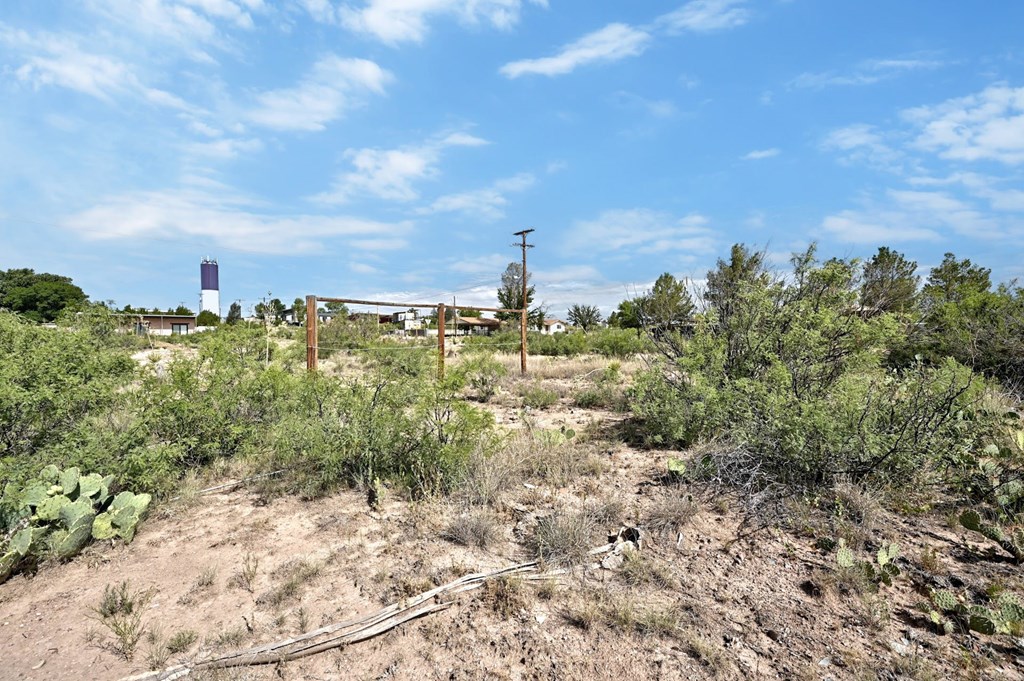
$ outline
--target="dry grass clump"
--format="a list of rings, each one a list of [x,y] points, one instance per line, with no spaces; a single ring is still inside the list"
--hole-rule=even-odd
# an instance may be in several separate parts
[[[522,579],[514,576],[505,576],[485,582],[485,587],[485,599],[491,606],[496,613],[507,619],[526,608],[528,604],[524,591]]]
[[[692,520],[699,510],[699,506],[690,495],[684,495],[680,493],[669,493],[655,500],[646,510],[644,517],[644,524],[652,533],[662,535],[673,535],[677,533]]]
[[[664,589],[673,589],[679,586],[669,570],[664,565],[653,558],[639,551],[628,550],[623,553],[624,559],[620,574],[625,581],[632,586],[652,584]]]
[[[270,575],[274,578],[283,580],[280,584],[257,598],[256,603],[260,605],[266,605],[276,608],[287,602],[298,598],[304,586],[320,575],[322,569],[321,565],[302,560],[291,560],[278,568]]]
[[[884,511],[877,498],[855,484],[844,482],[836,485],[834,489],[834,507],[836,536],[845,539],[847,545],[859,550],[880,527]]]
[[[442,532],[442,538],[464,546],[486,548],[496,540],[499,535],[497,519],[489,511],[479,510],[461,514],[453,519]]]
[[[592,516],[586,512],[561,510],[539,520],[534,534],[533,547],[538,559],[550,563],[568,566],[575,566],[585,562],[593,545],[593,538],[597,526]]]
[[[500,509],[508,492],[522,487],[524,482],[531,481],[563,487],[585,474],[593,474],[600,471],[600,464],[592,455],[588,448],[581,447],[559,431],[547,431],[540,429],[528,429],[512,434],[500,449],[492,452],[476,452],[471,456],[460,490],[463,501],[471,505],[485,505]]]
[[[621,500],[611,497],[589,498],[585,504],[586,511],[598,522],[604,524],[616,524],[620,522],[625,514],[625,505]]]

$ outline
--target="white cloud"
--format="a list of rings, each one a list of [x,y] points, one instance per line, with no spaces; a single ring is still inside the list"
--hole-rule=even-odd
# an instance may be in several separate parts
[[[365,263],[357,262],[349,262],[349,268],[353,273],[368,275],[380,274],[381,270]]]
[[[640,254],[662,253],[668,251],[685,251],[705,253],[712,251],[717,243],[713,233],[707,226],[708,221],[704,216],[693,214],[678,219],[670,214],[644,209],[607,210],[593,220],[575,222],[567,233],[566,244],[568,248],[594,252],[627,250]]]
[[[191,59],[208,62],[213,60],[206,48],[228,50],[232,48],[231,39],[221,30],[220,23],[229,29],[251,29],[254,25],[251,12],[264,10],[264,3],[248,0],[88,0],[88,6],[108,20],[143,37],[148,43],[161,43],[178,49]]]
[[[295,87],[273,90],[259,94],[256,98],[256,106],[247,113],[247,119],[258,125],[279,130],[319,131],[360,103],[362,96],[367,93],[382,94],[385,86],[393,80],[392,75],[372,61],[328,55],[316,62],[309,73]]]
[[[505,216],[504,208],[509,204],[507,194],[523,192],[535,184],[536,177],[529,173],[520,173],[511,177],[497,180],[492,185],[479,189],[445,195],[436,199],[427,207],[418,211],[423,214],[450,212],[460,212],[469,217],[483,221],[494,221]]]
[[[473,26],[483,22],[501,30],[507,30],[518,24],[524,0],[364,0],[359,7],[353,7],[351,2],[336,7],[326,0],[304,0],[304,5],[314,18],[325,23],[339,23],[353,31],[369,35],[385,43],[393,45],[404,42],[422,42],[428,30],[428,22],[432,17],[448,15],[456,17],[462,24]],[[531,4],[547,7],[547,0],[531,0]]]
[[[93,207],[68,217],[61,222],[62,226],[88,239],[183,238],[210,239],[218,246],[247,252],[277,254],[285,252],[292,254],[317,253],[342,239],[346,247],[367,250],[383,250],[401,248],[406,245],[405,237],[414,225],[408,221],[389,223],[346,216],[284,215],[261,212],[257,201],[222,190],[187,188],[178,190],[135,192],[106,198]]]
[[[612,23],[563,47],[555,56],[535,59],[526,59],[508,63],[501,67],[500,72],[508,78],[515,78],[529,74],[552,76],[569,73],[580,66],[593,63],[612,62],[641,54],[649,44],[651,37],[648,33],[625,24]]]
[[[767,148],[769,149],[758,150],[754,150],[746,154],[742,158],[742,160],[758,160],[770,158],[780,155],[780,150],[777,148]]]
[[[120,97],[135,97],[159,106],[185,111],[192,109],[187,103],[171,93],[146,85],[140,78],[133,67],[121,60],[84,50],[75,36],[44,33],[31,34],[22,30],[14,30],[0,24],[0,44],[8,46],[25,60],[14,71],[15,78],[36,88],[48,86],[61,87],[88,95],[110,104]]]
[[[642,54],[658,33],[677,35],[684,32],[700,33],[733,28],[746,23],[750,15],[742,6],[747,0],[693,0],[675,10],[660,16],[650,26],[635,26],[623,23],[612,23],[563,46],[554,56],[516,61],[505,64],[499,71],[509,79],[529,74],[550,76],[565,75],[582,66],[595,63],[610,63]]]
[[[419,193],[415,186],[416,181],[435,178],[438,174],[437,164],[444,149],[455,146],[467,146],[471,147],[485,145],[487,141],[463,132],[458,132],[439,136],[418,145],[394,149],[348,149],[344,155],[352,164],[353,170],[339,176],[328,191],[312,197],[316,201],[335,204],[347,202],[359,196],[371,196],[385,200],[410,201],[419,198]]]
[[[1024,87],[1014,88],[997,84],[977,94],[948,100],[938,105],[913,108],[904,112],[904,118],[920,130],[915,142],[917,148],[938,153],[940,157],[950,160],[967,161],[994,160],[1010,165],[1024,163]]]
[[[887,242],[934,241],[944,239],[943,232],[974,239],[998,239],[1007,237],[1019,232],[1019,228],[1011,221],[1003,221],[980,210],[966,201],[943,192],[911,190],[889,190],[881,203],[856,211],[846,211],[824,218],[822,228],[839,240],[844,242],[878,244]]]
[[[216,140],[188,144],[185,148],[185,152],[196,156],[225,160],[230,160],[242,154],[254,153],[263,150],[263,142],[256,138],[225,138]]]
[[[790,87],[797,88],[820,89],[831,86],[847,86],[868,85],[895,78],[910,72],[925,70],[932,70],[946,66],[945,62],[933,59],[919,58],[898,58],[894,59],[874,59],[862,61],[851,70],[847,72],[828,71],[824,72],[805,72],[789,82]]]
[[[864,163],[877,169],[893,172],[903,172],[905,159],[902,153],[887,144],[882,134],[873,126],[862,124],[855,124],[831,131],[820,144],[823,149],[843,152],[843,160],[848,163],[853,162]]]
[[[693,0],[678,9],[663,15],[656,20],[656,25],[671,34],[686,32],[694,32],[701,33],[738,27],[748,22],[751,15],[749,11],[743,7],[745,0]]]

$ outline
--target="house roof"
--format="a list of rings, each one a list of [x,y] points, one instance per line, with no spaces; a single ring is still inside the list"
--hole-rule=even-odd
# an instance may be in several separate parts
[[[543,323],[546,326],[550,326],[559,323],[565,325],[568,323],[560,319],[545,319]]]
[[[495,319],[480,317],[470,317],[458,316],[458,323],[462,324],[482,326],[500,326],[500,322]]]

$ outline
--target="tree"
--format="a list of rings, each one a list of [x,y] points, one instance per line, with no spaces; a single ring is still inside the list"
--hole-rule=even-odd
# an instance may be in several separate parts
[[[300,325],[304,324],[306,313],[306,305],[303,299],[297,297],[293,302],[292,311],[293,309],[293,317],[296,323]]]
[[[255,307],[256,317],[262,321],[269,321],[275,324],[280,324],[283,318],[283,314],[286,309],[281,300],[275,297],[268,302],[258,303]]]
[[[638,306],[639,317],[644,326],[658,330],[678,330],[690,320],[694,309],[694,304],[684,280],[678,280],[672,275],[666,272],[659,276],[651,290],[639,299]]]
[[[36,274],[33,269],[21,268],[0,272],[0,308],[7,308],[37,322],[49,322],[54,320],[66,309],[82,305],[88,299],[82,289],[74,285],[69,277],[45,273]]]
[[[573,325],[582,329],[584,333],[600,325],[602,321],[602,314],[597,306],[574,304],[568,309],[568,321]]]
[[[482,316],[482,314],[480,310],[473,308],[459,308],[459,313],[461,317],[473,317],[478,318]]]
[[[169,314],[184,316],[193,316],[195,313],[189,308],[183,305],[179,305],[171,312]]]
[[[348,309],[345,303],[335,301],[325,302],[324,308],[328,311],[336,313],[336,316],[348,316]]]
[[[526,300],[524,305],[522,288],[523,282],[523,270],[521,263],[513,262],[508,265],[501,278],[501,285],[497,291],[499,307],[505,310],[520,310],[528,307],[528,325],[539,329],[543,324],[546,310],[541,306],[529,308],[534,299],[535,287],[528,285],[526,292]],[[500,321],[517,321],[519,317],[519,312],[497,312],[496,316]],[[527,274],[527,284],[531,275]]]
[[[642,326],[640,320],[638,299],[628,299],[621,302],[616,311],[612,312],[608,319],[609,326],[620,328],[631,328],[639,330]]]
[[[764,285],[768,282],[768,275],[764,263],[764,252],[750,252],[744,244],[734,244],[731,249],[729,262],[719,259],[715,269],[707,273],[707,289],[704,295],[705,300],[716,310],[720,323],[727,324],[736,311],[736,306],[745,288]]]
[[[239,322],[242,317],[240,304],[237,302],[232,302],[230,306],[226,321],[227,324],[235,324]]]
[[[953,253],[946,253],[941,264],[932,269],[922,292],[925,309],[946,303],[962,303],[974,295],[989,291],[991,284],[990,278],[991,270],[973,265],[969,259],[958,261]]]
[[[892,250],[887,247],[880,247],[877,252],[864,266],[860,294],[860,303],[864,309],[882,312],[910,312],[916,304],[917,291],[920,278],[916,275],[917,263],[906,259],[903,254]]]
[[[202,310],[198,315],[196,319],[196,326],[218,326],[221,322],[220,317],[214,312],[207,310]]]

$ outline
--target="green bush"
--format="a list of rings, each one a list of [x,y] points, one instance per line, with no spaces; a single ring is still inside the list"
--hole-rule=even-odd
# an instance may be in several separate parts
[[[520,387],[520,395],[522,399],[523,406],[536,409],[543,409],[553,405],[558,401],[558,394],[545,388],[538,383]]]
[[[640,437],[649,445],[687,447],[702,439],[730,443],[722,450],[742,459],[712,462],[730,468],[729,479],[749,490],[782,487],[812,488],[845,479],[904,487],[948,477],[956,454],[977,447],[992,429],[979,407],[986,383],[953,359],[930,365],[919,362],[895,372],[882,366],[888,348],[903,342],[904,328],[897,317],[887,313],[870,316],[856,314],[855,264],[834,260],[818,265],[812,250],[794,257],[794,274],[785,282],[754,273],[716,293],[719,307],[698,318],[692,337],[683,342],[660,341],[662,351],[670,359],[651,372],[640,373],[628,397]]]
[[[497,390],[499,380],[508,374],[506,367],[489,354],[473,353],[459,365],[457,371],[463,375],[467,384],[481,401],[486,402],[493,396]]]

